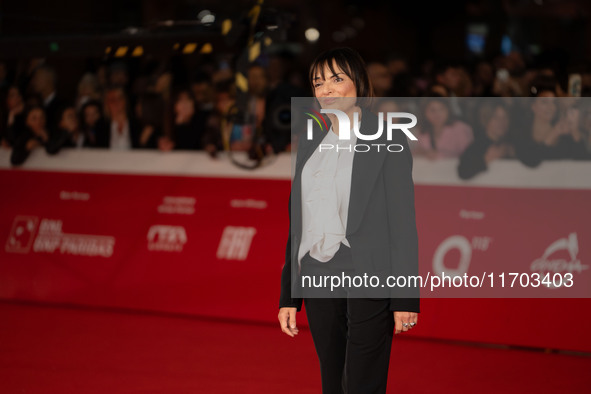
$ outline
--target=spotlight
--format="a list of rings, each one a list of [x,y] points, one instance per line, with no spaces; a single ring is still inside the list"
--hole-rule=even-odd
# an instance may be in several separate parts
[[[182,52],[184,53],[182,54],[190,54],[194,52],[197,46],[197,44],[195,43],[187,43],[184,47]]]
[[[122,47],[118,47],[115,53],[115,57],[123,57],[127,54],[128,48],[127,46],[120,46]]]
[[[305,32],[305,38],[310,42],[316,42],[319,38],[319,31],[315,28],[308,28]]]
[[[230,30],[231,30],[232,26],[232,21],[229,19],[225,19],[222,23],[222,35],[227,35]]]
[[[208,10],[202,10],[197,16],[197,17],[202,24],[210,24],[214,22],[215,20],[215,15],[213,14]]]
[[[209,43],[207,43],[203,45],[200,51],[200,53],[204,54],[208,54],[213,52],[213,48],[211,44]]]

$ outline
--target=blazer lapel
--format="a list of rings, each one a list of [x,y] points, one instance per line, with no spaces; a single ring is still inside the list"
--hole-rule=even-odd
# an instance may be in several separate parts
[[[302,169],[304,165],[321,142],[329,131],[332,125],[329,119],[327,119],[328,129],[327,131],[320,131],[315,127],[312,141],[308,141],[304,140],[306,134],[302,133],[299,138],[307,142],[298,144],[296,162],[296,175],[301,174]]]
[[[356,231],[362,221],[363,215],[378,175],[381,173],[381,167],[386,156],[385,146],[378,152],[375,147],[370,145],[371,149],[367,152],[357,151],[354,156],[353,162],[351,186],[346,232],[346,236],[348,236]],[[362,109],[362,115],[360,131],[363,134],[374,134],[378,129],[378,117],[366,108]],[[381,137],[375,141],[367,141],[370,143],[385,143],[384,138],[386,130],[384,129]]]
[[[314,128],[313,139],[310,141],[304,140],[305,134],[303,133],[299,136],[301,140],[299,141],[297,149],[295,171],[292,187],[291,207],[293,212],[291,219],[291,224],[293,232],[297,238],[296,242],[298,246],[302,231],[301,190],[301,176],[304,165],[324,138],[326,134]],[[330,130],[331,125],[330,120],[327,119],[328,125],[328,130]]]
[[[355,152],[353,162],[352,175],[346,234],[348,236],[356,231],[360,224],[374,185],[386,155],[386,151],[384,147],[378,153],[373,146],[368,152]],[[294,232],[298,238],[298,245],[302,229],[301,220],[302,216],[301,207],[301,175],[303,167],[325,136],[325,132],[315,132],[313,138],[309,143],[299,144],[292,188],[292,206],[293,210],[292,223]],[[367,109],[362,109],[362,115],[360,131],[363,134],[374,134],[378,128],[378,117]],[[372,143],[385,143],[385,129],[384,135]]]

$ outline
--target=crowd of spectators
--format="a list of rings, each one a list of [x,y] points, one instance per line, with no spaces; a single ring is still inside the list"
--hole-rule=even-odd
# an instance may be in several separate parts
[[[293,55],[279,54],[250,65],[245,73],[248,87],[245,122],[231,122],[238,99],[234,70],[224,61],[208,63],[194,70],[182,70],[182,76],[165,62],[147,65],[136,74],[131,75],[127,63],[122,60],[102,64],[80,76],[76,97],[67,96],[58,90],[58,73],[45,59],[32,59],[25,66],[10,71],[5,63],[0,62],[0,141],[4,149],[11,149],[12,165],[21,165],[35,148],[42,147],[52,155],[64,148],[145,149],[171,150],[204,150],[213,156],[222,149],[247,150],[262,137],[267,153],[290,150],[289,129],[274,127],[277,107],[289,102],[290,96],[310,96],[305,67],[299,64]],[[568,74],[549,67],[529,66],[517,52],[471,65],[447,62],[426,61],[414,73],[404,57],[395,55],[383,61],[368,61],[368,69],[376,97],[413,97],[420,122],[418,143],[411,144],[413,155],[435,160],[441,158],[459,158],[458,174],[462,179],[470,178],[486,170],[490,162],[500,159],[516,159],[528,166],[535,167],[545,160],[566,159],[589,159],[591,150],[591,119],[590,115],[591,69],[578,69],[578,92],[574,98]],[[388,102],[381,101],[382,110],[388,110]],[[398,104],[393,101],[389,104],[397,109]]]
[[[76,97],[65,97],[57,89],[57,75],[55,69],[41,59],[34,59],[26,70],[15,73],[12,81],[5,81],[2,85],[2,102],[0,136],[2,147],[12,149],[11,160],[13,165],[22,164],[34,148],[43,146],[49,154],[55,154],[63,147],[90,147],[120,150],[137,149],[159,149],[166,152],[175,149],[206,149],[213,153],[222,147],[212,121],[220,110],[224,97],[231,94],[228,83],[215,90],[210,76],[200,74],[195,77],[190,86],[172,87],[172,73],[164,71],[156,75],[136,78],[132,84],[125,64],[119,62],[104,66],[95,73],[86,73],[80,77]]]

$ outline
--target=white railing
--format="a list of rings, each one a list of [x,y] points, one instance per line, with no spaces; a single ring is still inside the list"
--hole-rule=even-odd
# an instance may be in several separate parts
[[[223,152],[214,160],[206,152],[184,151],[164,152],[148,150],[120,151],[113,151],[101,149],[64,149],[56,155],[49,155],[40,149],[36,149],[19,169],[26,170],[66,172],[84,172],[169,175],[181,176],[234,177],[280,179],[290,179],[291,156],[288,152],[277,156],[268,163],[254,170],[243,169],[233,164]],[[544,162],[536,168],[530,168],[515,160],[498,160],[490,164],[488,171],[466,181],[457,176],[457,159],[446,159],[433,161],[419,157],[415,157],[413,175],[416,184],[435,185],[562,189],[591,189],[591,161],[581,161],[565,160]],[[0,149],[0,169],[10,169],[10,149]]]

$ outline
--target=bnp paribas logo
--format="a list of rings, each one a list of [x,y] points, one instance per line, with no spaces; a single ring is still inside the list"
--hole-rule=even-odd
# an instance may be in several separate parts
[[[310,117],[307,121],[307,139],[312,141],[315,123],[319,126],[321,131],[325,132],[329,130],[326,120],[322,114],[334,114],[339,124],[339,140],[351,140],[351,130],[360,141],[374,141],[379,139],[385,131],[387,141],[392,141],[394,131],[401,131],[411,140],[416,141],[417,139],[409,129],[417,125],[417,119],[414,114],[405,112],[378,112],[378,130],[372,134],[365,134],[361,133],[359,115],[358,111],[353,113],[353,127],[351,127],[351,122],[349,117],[343,110],[323,108],[319,112],[311,108],[307,108],[305,114]],[[367,152],[371,150],[377,150],[384,149],[390,152],[399,152],[403,150],[403,146],[399,144],[367,143],[350,144],[350,148],[357,152]],[[342,150],[343,147],[333,144],[319,144],[319,151],[330,150]],[[411,122],[400,123],[403,119],[409,119]]]

